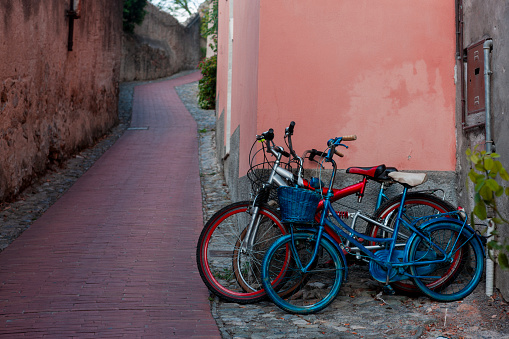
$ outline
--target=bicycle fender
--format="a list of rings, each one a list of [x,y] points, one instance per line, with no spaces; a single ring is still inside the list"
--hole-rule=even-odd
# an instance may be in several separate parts
[[[443,222],[455,224],[460,227],[463,227],[463,231],[466,231],[468,236],[473,235],[478,240],[482,248],[484,254],[485,251],[486,238],[482,236],[477,232],[468,224],[464,225],[464,221],[452,218],[444,217],[439,217],[441,218],[436,218],[428,221],[419,226],[419,229],[423,229]],[[412,242],[417,235],[414,232],[407,241],[407,245],[412,243]],[[405,257],[408,258],[408,250],[409,250],[408,246],[405,246]]]
[[[344,269],[344,281],[346,281],[348,277],[348,265],[345,254],[337,242],[330,237],[327,233],[323,232],[321,237],[324,237],[332,243],[338,250],[343,260],[345,266]],[[305,231],[302,233],[311,233],[315,234],[319,231],[314,228],[305,228]]]

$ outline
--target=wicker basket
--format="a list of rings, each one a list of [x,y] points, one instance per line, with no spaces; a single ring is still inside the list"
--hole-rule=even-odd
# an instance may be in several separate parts
[[[280,187],[278,190],[278,196],[283,224],[284,223],[309,224],[314,223],[314,218],[318,204],[321,199],[321,195],[313,191],[292,187]]]

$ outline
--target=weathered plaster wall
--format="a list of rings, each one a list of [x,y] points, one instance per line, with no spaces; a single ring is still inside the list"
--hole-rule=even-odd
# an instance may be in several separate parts
[[[509,3],[505,1],[489,0],[462,0],[464,17],[463,44],[465,48],[470,45],[482,39],[489,38],[493,39],[493,49],[490,55],[490,63],[492,72],[491,79],[491,118],[492,122],[491,131],[495,147],[495,151],[501,155],[500,160],[506,169],[509,169],[509,98],[506,93],[509,86],[509,78],[506,72],[509,59]],[[458,186],[460,203],[471,211],[473,207],[472,187],[468,190],[464,188],[470,166],[465,159],[465,149],[477,145],[484,148],[485,134],[484,129],[475,129],[468,132],[463,132],[460,124],[458,123],[458,159],[460,159],[458,168],[459,178]],[[509,272],[496,269],[496,284],[506,300],[509,300]],[[507,198],[502,197],[499,204],[505,216],[509,216],[509,202]],[[508,224],[498,230],[503,237],[509,238]],[[458,103],[458,122],[461,116],[460,106]]]
[[[36,176],[44,172],[51,161],[58,161],[88,145],[108,131],[117,121],[118,90],[121,50],[122,18],[122,0],[103,1],[99,0],[82,1],[81,18],[74,21],[73,51],[68,51],[69,20],[66,16],[69,0],[5,0],[0,2],[0,88],[0,199],[6,199],[18,193]]]
[[[273,126],[279,131],[293,119],[301,126],[306,126],[306,135],[295,135],[295,149],[324,148],[328,138],[356,133],[358,137],[339,165],[344,168],[353,165],[369,165],[383,163],[405,170],[455,171],[455,91],[454,76],[455,54],[454,2],[439,0],[412,2],[401,0],[371,1],[367,0],[351,1],[323,0],[318,7],[313,1],[279,1],[261,0],[258,92],[258,130]]]
[[[232,146],[233,134],[240,127],[238,141],[239,177],[243,177],[248,169],[248,152],[255,134],[273,127],[276,133],[276,143],[282,146],[284,129],[293,119],[297,124],[293,145],[299,154],[310,148],[325,148],[327,139],[345,134],[358,134],[358,140],[352,143],[346,157],[340,160],[340,167],[377,165],[383,163],[404,170],[432,171],[442,176],[434,182],[453,177],[456,165],[455,110],[455,85],[454,81],[455,51],[454,2],[435,0],[419,3],[397,0],[385,0],[381,2],[323,0],[318,7],[314,1],[219,0],[220,13],[218,63],[218,98],[217,109],[224,134],[217,138]],[[228,27],[233,27],[232,56],[228,53]],[[228,87],[228,62],[232,64],[230,94]],[[454,179],[446,189],[454,192]],[[228,16],[233,3],[233,20]],[[231,97],[231,110],[228,111],[228,97]]]
[[[183,70],[196,69],[201,57],[200,44],[200,18],[196,16],[185,25],[180,24],[173,16],[160,10],[149,2],[146,7],[147,13],[142,24],[136,27],[134,34],[124,34],[123,41],[121,76],[121,81],[150,80],[169,76]]]

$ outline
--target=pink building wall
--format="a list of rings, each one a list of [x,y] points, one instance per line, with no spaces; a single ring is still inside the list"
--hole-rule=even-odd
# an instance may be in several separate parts
[[[405,170],[454,171],[456,163],[455,110],[455,17],[453,1],[433,0],[418,2],[403,0],[386,0],[377,2],[366,0],[349,1],[327,0],[315,1],[220,0],[220,9],[228,7],[232,1],[234,9],[230,136],[240,125],[239,162],[239,177],[244,176],[247,170],[248,151],[255,134],[271,127],[275,129],[277,144],[282,144],[282,132],[292,119],[296,122],[294,145],[299,154],[307,148],[324,148],[327,138],[349,134],[357,134],[358,138],[346,152],[346,157],[339,162],[340,167],[373,165],[383,163]],[[220,17],[218,84],[218,114],[226,108],[227,93],[224,82],[227,66],[228,46],[223,38],[228,29],[228,15]]]

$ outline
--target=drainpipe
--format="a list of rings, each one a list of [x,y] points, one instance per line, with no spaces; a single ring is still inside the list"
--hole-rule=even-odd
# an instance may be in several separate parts
[[[490,77],[492,73],[490,67],[489,56],[493,43],[491,39],[485,41],[483,45],[484,57],[484,71],[485,93],[485,137],[486,151],[488,154],[492,152],[493,144],[491,133],[491,120],[490,87]],[[489,254],[486,258],[486,295],[490,297],[493,293],[494,279],[494,263]],[[490,217],[488,220],[488,227],[487,232],[489,237],[488,240],[492,237],[492,233],[495,229],[495,224]]]
[[[486,145],[486,151],[488,154],[492,152],[492,147],[493,143],[491,135],[491,131],[490,96],[490,77],[492,73],[490,67],[489,56],[493,43],[491,39],[485,41],[483,45],[484,55],[484,71],[485,93],[485,123]]]

